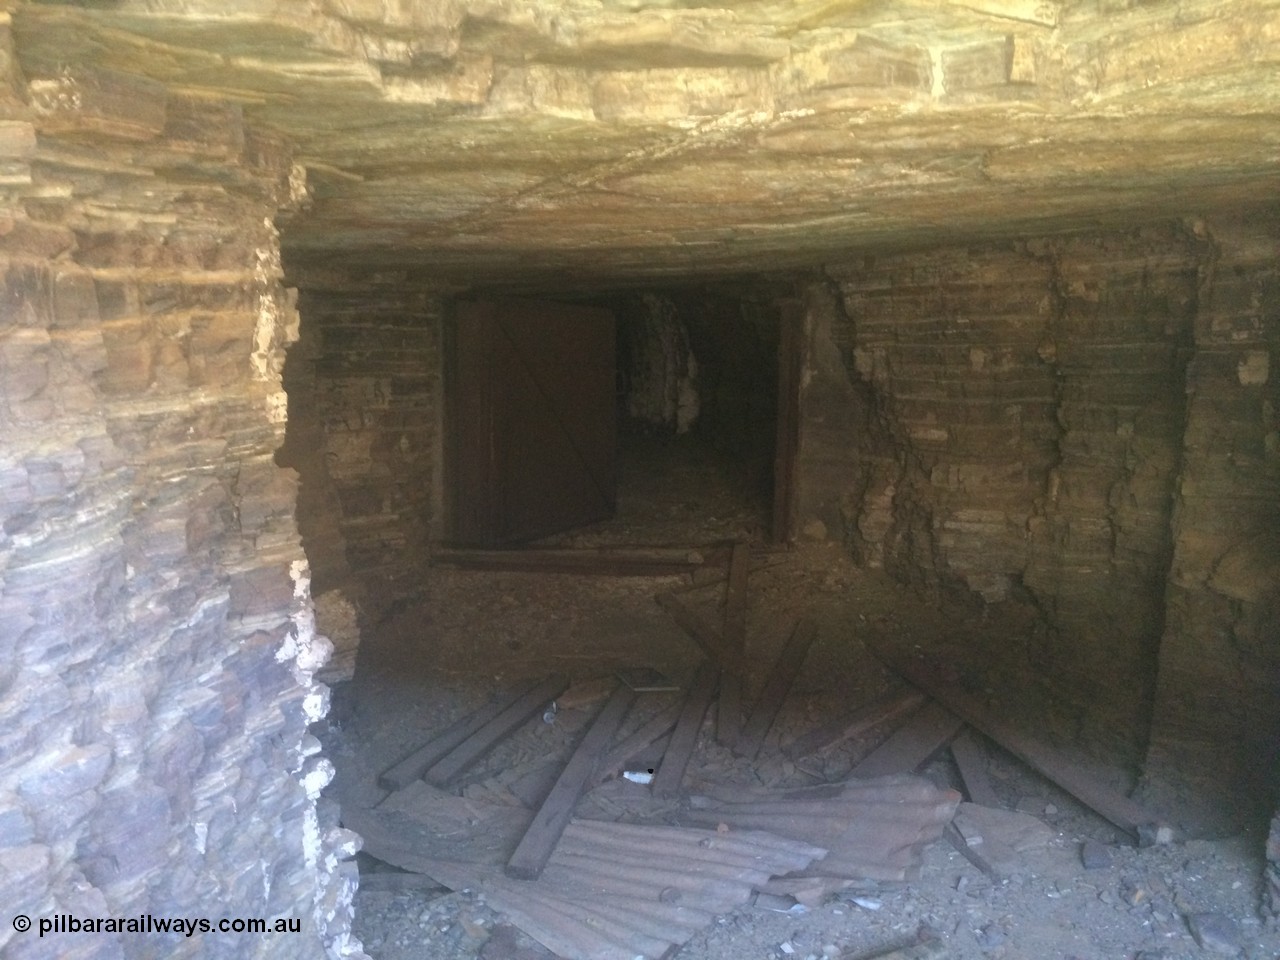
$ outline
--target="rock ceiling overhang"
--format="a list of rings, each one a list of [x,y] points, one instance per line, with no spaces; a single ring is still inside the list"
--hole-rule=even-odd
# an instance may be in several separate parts
[[[111,0],[78,7],[27,3],[13,23],[28,77],[56,77],[86,65],[144,74],[192,96],[230,98],[251,118],[286,133],[307,170],[313,201],[285,232],[288,249],[303,260],[506,277],[545,271],[639,277],[799,266],[845,251],[1135,222],[1140,216],[1191,216],[1223,206],[1271,205],[1280,195],[1280,2],[1058,3],[1030,0],[727,2],[717,6],[637,0]]]

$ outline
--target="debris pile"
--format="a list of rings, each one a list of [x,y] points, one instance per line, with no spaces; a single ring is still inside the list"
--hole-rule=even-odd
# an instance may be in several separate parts
[[[661,594],[658,601],[705,655],[683,687],[642,666],[572,686],[567,676],[551,676],[458,718],[378,777],[388,794],[373,807],[343,810],[345,825],[363,835],[367,854],[456,891],[471,891],[523,932],[567,960],[664,958],[721,915],[761,897],[788,897],[808,905],[864,881],[907,882],[918,875],[926,846],[944,838],[990,878],[999,879],[1024,848],[1044,840],[1031,816],[1004,810],[985,773],[990,740],[1069,792],[1141,844],[1169,841],[1172,833],[1160,818],[1095,780],[1048,746],[1002,724],[979,704],[914,661],[877,653],[904,681],[899,688],[826,723],[786,738],[775,724],[819,630],[805,618],[797,619],[757,695],[748,703],[744,664],[748,552],[741,544],[714,553],[725,564],[723,619],[717,624],[673,593]],[[528,723],[555,722],[558,697],[570,711],[601,702],[561,765],[544,763],[536,787],[524,771],[518,779],[468,778],[489,754]],[[703,760],[713,746],[742,770],[798,761],[873,729],[887,729],[888,735],[839,780],[798,787],[763,778],[765,785],[750,785]],[[932,758],[949,749],[968,796],[918,775]],[[559,555],[516,558],[452,557],[452,563],[552,563],[561,571],[578,563]],[[612,555],[609,562],[629,571],[670,557]]]

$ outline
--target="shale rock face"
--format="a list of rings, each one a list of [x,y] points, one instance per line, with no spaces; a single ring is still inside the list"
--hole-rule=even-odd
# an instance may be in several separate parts
[[[1280,235],[1273,221],[1253,218],[960,247],[873,258],[828,268],[841,290],[840,303],[811,299],[816,382],[809,392],[811,431],[802,456],[819,465],[827,449],[842,450],[839,470],[809,470],[804,506],[846,537],[856,553],[926,585],[959,581],[989,602],[1020,600],[1039,610],[1042,631],[1005,642],[1036,665],[1052,691],[1081,705],[1089,734],[1127,737],[1139,749],[1151,722],[1150,776],[1195,774],[1202,807],[1239,811],[1244,794],[1265,798],[1270,771],[1256,764],[1280,730],[1264,689],[1276,683],[1280,651],[1260,636],[1277,622],[1276,532],[1280,527],[1279,392],[1270,370],[1280,343],[1276,251]]]
[[[311,617],[308,571],[293,520],[297,477],[272,461],[284,431],[283,359],[299,325],[293,294],[280,283],[279,236],[271,218],[297,200],[297,175],[283,140],[245,125],[239,106],[191,98],[132,74],[68,74],[43,82],[18,72],[8,12],[0,13],[0,534],[0,891],[5,913],[0,951],[15,957],[315,956],[326,942],[334,953],[360,953],[346,932],[353,877],[337,860],[352,853],[350,836],[317,818],[316,798],[333,771],[304,728],[326,710],[327,690],[310,679],[328,650]],[[126,932],[37,936],[14,929],[19,913],[32,918],[208,918],[214,928],[194,935]],[[259,935],[218,931],[218,920],[296,920],[302,932]]]

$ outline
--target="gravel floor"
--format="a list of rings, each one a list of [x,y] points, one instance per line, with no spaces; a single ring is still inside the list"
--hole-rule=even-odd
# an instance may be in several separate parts
[[[918,879],[900,884],[864,883],[825,902],[786,911],[745,905],[692,939],[674,956],[680,960],[861,957],[926,936],[940,939],[950,960],[1033,958],[1037,960],[1174,960],[1233,955],[1251,960],[1280,959],[1280,932],[1260,922],[1263,833],[1137,849],[1122,843],[1111,826],[1007,755],[993,750],[987,769],[1002,806],[1034,817],[1043,825],[1042,842],[1019,853],[998,882],[987,878],[944,841],[929,847]],[[679,681],[687,680],[701,655],[652,600],[657,591],[690,588],[689,578],[623,579],[534,574],[477,573],[437,569],[414,600],[402,604],[363,640],[355,680],[334,690],[334,710],[320,734],[339,771],[328,796],[339,803],[372,806],[382,798],[375,776],[449,721],[529,679],[560,670],[581,684],[625,666],[650,665]],[[786,555],[760,558],[752,578],[748,619],[749,691],[758,690],[793,621],[802,614],[816,619],[820,635],[760,757],[754,765],[735,758],[712,741],[709,720],[689,777],[729,783],[795,785],[838,780],[889,731],[875,729],[820,756],[791,764],[776,749],[826,717],[885,692],[895,681],[867,652],[871,638],[907,647],[935,647],[942,637],[961,645],[966,631],[1020,630],[1017,618],[926,602],[878,573],[855,568],[835,545],[811,544]],[[416,877],[408,882],[385,864],[361,856],[366,885],[357,894],[356,933],[377,960],[546,960],[550,955],[489,909],[480,894],[448,892]],[[759,538],[763,522],[760,506],[743,505],[739,491],[704,484],[694,470],[687,479],[704,497],[697,510],[660,518],[656,528],[634,519],[651,515],[660,492],[651,488],[620,504],[620,520],[560,540],[581,545],[636,542],[710,542],[728,537]],[[535,802],[539,783],[555,773],[596,705],[589,703],[528,725],[491,754],[461,785],[468,795],[506,803]],[[1097,751],[1080,757],[1122,789],[1128,782],[1122,759]],[[714,615],[722,588],[711,583],[684,596]],[[960,784],[946,754],[923,772],[941,783]],[[1106,863],[1086,869],[1080,854],[1086,840]],[[632,726],[661,703],[643,700]],[[596,813],[617,801],[602,789]]]

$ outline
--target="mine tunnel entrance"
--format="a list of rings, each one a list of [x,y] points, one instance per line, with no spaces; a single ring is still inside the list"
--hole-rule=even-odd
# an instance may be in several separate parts
[[[821,906],[856,883],[903,881],[940,903],[966,884],[1005,891],[1008,876],[1080,869],[1082,844],[1129,907],[1165,894],[1126,885],[1140,844],[1167,838],[1138,786],[1149,725],[1165,751],[1201,739],[1209,713],[1168,696],[1153,722],[1136,706],[1160,656],[1176,681],[1192,626],[1162,627],[1170,554],[1199,545],[1174,483],[1187,464],[1215,464],[1196,438],[1215,426],[1184,405],[1189,371],[1241,409],[1241,437],[1253,437],[1258,373],[1246,363],[1197,367],[1188,331],[1204,303],[1187,294],[1190,272],[1180,260],[1156,284],[1139,256],[1114,266],[1081,240],[1087,269],[1009,245],[945,258],[924,283],[914,259],[865,259],[817,280],[511,292],[433,287],[400,270],[360,276],[297,269],[302,331],[285,371],[290,431],[280,461],[301,473],[297,520],[314,574],[318,626],[341,650],[322,678],[333,685],[333,713],[322,738],[338,770],[332,792],[345,824],[365,837],[359,934],[384,957],[400,942],[438,956],[551,956],[502,926],[519,909],[507,885],[532,869],[517,853],[535,823],[570,815],[590,825],[557,835],[554,856],[589,859],[621,898],[599,915],[561,889],[522,915],[523,926],[558,937],[565,910],[585,911],[561,956],[588,956],[600,928],[639,956],[685,941],[688,956],[735,956],[760,944],[670,925],[654,938],[637,916],[684,880],[666,876],[641,907],[630,895],[653,865],[628,861],[626,850],[680,855],[647,828],[713,831],[785,828],[776,818],[819,817],[835,834],[789,836],[834,855],[825,867],[797,866],[766,891],[786,908]],[[1039,880],[1017,887],[1007,909],[1028,915],[1050,888]],[[1270,606],[1242,607],[1240,636],[1265,629]],[[840,935],[869,949],[889,931],[870,922]],[[1059,272],[1107,270],[1106,295]],[[1044,931],[1042,955],[1065,949],[1057,919]],[[1094,955],[1118,955],[1130,946],[1126,927]],[[1204,846],[1196,875],[1229,868]],[[998,944],[1003,928],[991,918],[976,943]],[[879,800],[864,791],[881,777],[898,778]],[[874,898],[901,916],[902,903],[884,888]],[[1095,897],[1072,920],[1094,928]],[[403,925],[400,903],[431,903]],[[1131,913],[1164,936],[1175,923]],[[484,889],[484,905],[460,891]]]
[[[476,547],[512,546],[566,533],[575,544],[693,544],[733,539],[788,540],[793,456],[778,455],[779,443],[787,450],[797,399],[791,372],[795,339],[781,337],[783,309],[774,301],[706,287],[669,290],[620,293],[571,302],[565,297],[468,299],[456,302],[444,321],[445,466],[444,529],[452,545]]]

